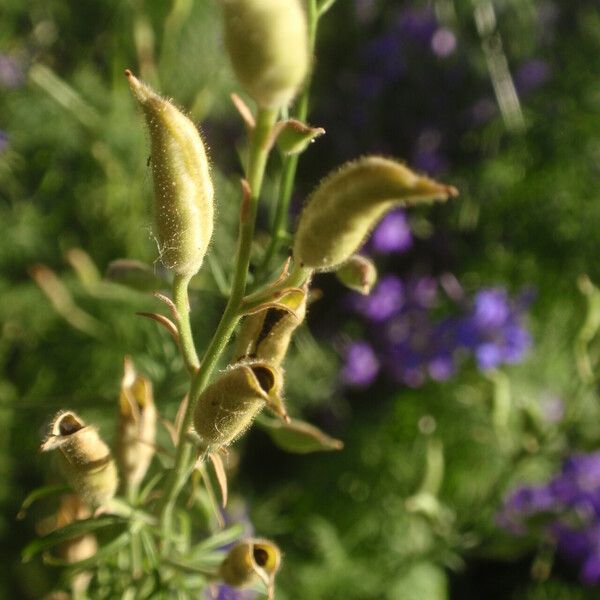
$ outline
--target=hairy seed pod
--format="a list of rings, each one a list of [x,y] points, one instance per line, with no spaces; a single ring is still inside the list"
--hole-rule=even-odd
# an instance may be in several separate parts
[[[282,378],[281,372],[276,366],[260,361],[249,361],[242,363],[238,363],[230,367],[202,393],[195,407],[194,416],[194,429],[208,448],[217,448],[229,445],[247,430],[258,413],[266,406],[281,416],[287,416],[281,400]]]
[[[213,201],[213,187],[209,171],[209,165],[203,142],[195,125],[169,101],[161,97],[135,77],[130,71],[126,71],[132,93],[143,109],[150,135],[151,145],[151,161],[154,183],[155,205],[155,219],[161,260],[165,266],[183,277],[190,277],[198,271],[202,263],[212,235],[214,210]]]
[[[119,399],[117,450],[116,454],[123,485],[129,488],[137,488],[146,474],[155,452],[157,413],[153,398],[153,392],[150,380],[136,373],[130,359],[126,358]]]
[[[109,448],[100,437],[95,427],[86,425],[83,420],[72,411],[60,411],[50,425],[50,433],[41,446],[43,452],[59,449],[61,470],[74,491],[78,494],[85,503],[92,507],[98,507],[109,501],[115,494],[118,484],[117,470]]]
[[[302,84],[308,72],[310,61],[307,22],[304,10],[299,0],[223,0],[224,20],[224,34],[227,50],[237,78],[248,93],[260,107],[274,109],[288,105]]]
[[[287,352],[294,331],[305,319],[307,296],[304,289],[304,298],[294,313],[281,308],[271,307],[247,316],[242,323],[236,342],[234,355],[240,360],[246,358],[264,360],[274,365],[281,365]]]
[[[377,281],[377,268],[372,260],[362,255],[354,254],[336,270],[336,276],[338,280],[348,288],[367,296]]]
[[[395,206],[411,206],[436,200],[444,200],[458,194],[455,188],[440,184],[424,176],[420,176],[399,162],[372,155],[346,164],[322,181],[308,200],[300,216],[294,243],[294,258],[301,266],[319,271],[332,270],[346,261],[360,246],[367,235],[388,210]]]
[[[231,548],[219,568],[219,577],[227,584],[234,587],[243,587],[251,585],[260,579],[268,586],[272,585],[275,575],[280,567],[281,561],[281,551],[271,540],[250,538],[239,542]]]

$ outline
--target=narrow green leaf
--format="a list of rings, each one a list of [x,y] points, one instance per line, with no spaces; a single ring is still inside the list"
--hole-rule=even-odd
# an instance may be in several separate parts
[[[287,423],[262,416],[258,422],[260,426],[266,429],[273,441],[281,448],[289,452],[301,454],[322,451],[326,451],[339,450],[343,448],[343,442],[329,436],[313,425],[304,421],[293,419]]]
[[[33,503],[44,498],[55,495],[69,492],[70,488],[64,484],[55,484],[41,487],[34,490],[25,498],[17,514],[17,519],[20,520],[25,518],[27,511]]]
[[[34,540],[27,545],[22,552],[22,562],[28,562],[33,557],[43,551],[71,538],[93,531],[113,525],[121,524],[125,521],[122,518],[111,515],[104,515],[99,517],[76,521],[56,530],[45,536]]]
[[[216,533],[201,542],[192,549],[192,552],[195,557],[204,553],[208,553],[213,550],[231,543],[237,540],[244,533],[244,526],[241,524],[237,524]]]
[[[75,562],[69,562],[55,557],[48,553],[44,554],[44,562],[52,566],[67,567],[75,569],[85,569],[91,567],[106,558],[114,558],[116,552],[127,545],[130,539],[130,532],[126,531],[108,543],[100,547],[94,555],[86,559]]]

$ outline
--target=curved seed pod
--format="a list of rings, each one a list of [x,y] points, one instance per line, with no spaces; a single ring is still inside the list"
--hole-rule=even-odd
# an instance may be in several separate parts
[[[224,34],[227,50],[237,78],[248,93],[261,107],[275,109],[288,105],[307,76],[310,61],[308,31],[305,12],[299,0],[223,0],[224,20]]]
[[[235,364],[227,370],[202,393],[194,409],[194,429],[206,446],[216,448],[229,445],[247,430],[258,413],[266,406],[283,417],[287,416],[281,400],[282,378],[280,370],[273,365],[258,360]]]
[[[122,480],[123,486],[136,488],[144,478],[155,452],[155,446],[157,413],[153,398],[152,384],[149,379],[136,373],[131,360],[127,357],[125,361],[124,371],[119,398],[118,432],[117,443],[117,459]]]
[[[291,312],[282,308],[272,307],[247,316],[242,323],[236,342],[234,354],[238,360],[246,358],[254,358],[267,361],[272,364],[278,366],[283,362],[293,334],[295,330],[303,321],[306,313],[307,294],[304,288],[304,297],[295,310]]]
[[[240,541],[231,548],[219,568],[219,575],[225,583],[234,587],[243,587],[254,584],[258,579],[264,582],[271,593],[275,576],[281,564],[281,553],[278,547],[270,540],[254,538]]]
[[[418,175],[401,163],[372,155],[346,164],[322,181],[308,200],[300,216],[294,243],[294,258],[304,267],[322,271],[334,269],[348,259],[360,246],[364,239],[384,214],[394,206],[411,206],[436,200],[444,200],[459,193],[455,188],[438,183],[426,177]]]
[[[212,235],[214,210],[213,201],[213,189],[207,157],[201,137],[195,125],[172,104],[137,79],[130,71],[126,71],[132,93],[143,109],[151,138],[151,159],[155,197],[155,219],[161,260],[166,267],[174,270],[178,275],[190,277],[199,270]]]
[[[95,427],[86,425],[81,418],[71,411],[62,411],[57,414],[50,426],[50,433],[41,446],[43,452],[59,449],[60,462],[62,471],[69,484],[85,503],[92,507],[101,506],[111,499],[116,492],[118,481],[117,470],[109,448],[100,437]]]
[[[340,282],[350,289],[358,292],[364,295],[368,295],[375,284],[377,280],[377,268],[372,260],[361,255],[356,254],[351,257],[337,269],[336,276]]]

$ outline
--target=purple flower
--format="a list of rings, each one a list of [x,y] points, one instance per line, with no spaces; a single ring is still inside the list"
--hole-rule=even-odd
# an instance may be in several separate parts
[[[350,305],[357,313],[374,322],[381,322],[387,320],[401,309],[404,301],[404,287],[400,279],[393,275],[388,275],[380,279],[368,297],[357,294],[351,296]]]
[[[402,11],[398,21],[398,28],[401,35],[423,45],[429,45],[438,27],[437,21],[432,10],[428,8],[420,9],[415,9],[411,8]]]
[[[9,141],[8,136],[6,132],[2,130],[0,130],[0,154],[6,150],[7,149],[9,145]]]
[[[12,89],[17,88],[23,85],[25,80],[25,76],[21,64],[15,59],[5,54],[0,54],[0,87]]]
[[[499,525],[517,535],[536,533],[555,540],[558,552],[568,560],[580,566],[580,579],[590,585],[600,584],[600,451],[590,454],[576,454],[565,460],[561,472],[544,485],[522,487],[508,495],[496,520]]]
[[[343,381],[347,384],[356,387],[366,387],[373,383],[377,376],[380,368],[379,362],[372,348],[368,343],[359,341],[352,344],[346,349],[346,361],[341,374]]]
[[[370,239],[369,247],[373,252],[381,254],[400,253],[404,252],[412,247],[412,237],[409,225],[404,211],[400,209],[391,212],[385,216],[374,231]]]
[[[225,584],[220,584],[216,586],[213,585],[207,588],[205,594],[206,600],[255,600],[257,597],[256,591],[233,588]]]
[[[446,28],[439,28],[432,37],[431,44],[432,51],[440,58],[446,58],[455,52],[457,44],[456,38],[453,32]]]
[[[521,94],[525,94],[531,92],[545,84],[551,77],[551,69],[547,62],[540,59],[531,59],[522,64],[518,69],[515,75],[515,84],[518,90]]]

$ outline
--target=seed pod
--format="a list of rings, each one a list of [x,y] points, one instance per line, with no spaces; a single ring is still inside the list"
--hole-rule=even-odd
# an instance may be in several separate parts
[[[262,539],[247,539],[239,542],[231,548],[219,568],[219,574],[222,580],[227,584],[234,587],[243,587],[254,584],[259,578],[271,591],[275,575],[280,567],[281,561],[281,553],[278,547],[270,540]]]
[[[227,50],[236,75],[241,84],[260,107],[274,109],[288,105],[305,79],[310,64],[308,32],[305,11],[298,0],[223,0],[224,20],[224,34]]]
[[[377,280],[377,269],[373,261],[366,257],[359,255],[352,255],[349,259],[338,268],[336,272],[336,276],[340,282],[350,289],[358,292],[364,295],[368,295],[375,284]]]
[[[395,206],[411,206],[436,200],[445,200],[449,197],[457,195],[457,190],[453,187],[440,184],[426,177],[418,175],[399,162],[375,156],[371,156],[347,163],[320,183],[307,202],[300,216],[294,243],[294,258],[301,266],[319,271],[333,270],[348,259],[360,246],[368,234],[386,212]]]
[[[196,126],[169,101],[161,97],[135,77],[130,71],[126,71],[132,93],[143,108],[150,135],[151,145],[151,160],[155,197],[155,219],[161,260],[165,266],[181,276],[190,277],[196,273],[202,264],[213,231],[213,189],[207,157],[202,140]]]
[[[226,371],[202,393],[195,407],[194,418],[194,429],[208,448],[217,448],[229,445],[247,430],[258,413],[266,406],[285,418],[287,415],[280,396],[282,385],[282,375],[277,367],[261,361],[250,361],[233,365]]]
[[[155,453],[155,446],[157,413],[153,398],[152,384],[149,379],[136,373],[129,357],[125,359],[124,375],[122,380],[119,401],[118,435],[117,442],[117,458],[123,485],[127,488],[137,488],[144,477]]]
[[[61,496],[60,504],[55,514],[39,523],[36,529],[40,535],[46,535],[54,530],[59,529],[75,521],[91,517],[91,511],[82,501],[80,497],[74,494]],[[95,555],[97,550],[97,543],[95,535],[87,533],[82,535],[71,538],[59,544],[56,548],[57,555],[66,562],[72,563],[87,559]]]
[[[304,289],[304,298],[296,309],[292,312],[282,308],[272,307],[247,316],[243,322],[237,338],[234,354],[238,360],[248,358],[264,360],[274,365],[278,366],[283,362],[293,334],[296,328],[301,324],[305,317],[307,296]]]
[[[85,503],[92,507],[97,507],[103,505],[113,497],[117,489],[118,479],[115,463],[108,447],[100,437],[95,427],[86,425],[81,418],[71,411],[60,411],[50,425],[50,433],[41,446],[42,451],[60,450],[59,456],[62,472],[73,489]]]

